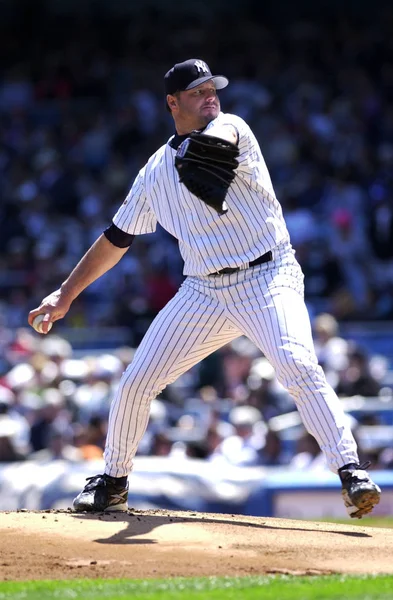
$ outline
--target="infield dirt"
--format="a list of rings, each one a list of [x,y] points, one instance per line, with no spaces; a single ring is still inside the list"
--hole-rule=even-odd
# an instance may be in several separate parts
[[[75,514],[68,511],[0,512],[0,580],[60,579],[79,578],[154,578],[226,575],[236,576],[272,573],[283,573],[303,575],[341,573],[360,574],[393,573],[393,529],[372,528],[359,526],[231,515],[223,515],[157,510],[112,514]]]

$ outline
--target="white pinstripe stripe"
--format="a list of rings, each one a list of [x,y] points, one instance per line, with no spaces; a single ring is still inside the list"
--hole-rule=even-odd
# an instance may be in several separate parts
[[[309,319],[302,297],[302,278],[298,276],[298,269],[292,255],[292,263],[284,267],[264,265],[228,276],[198,279],[188,278],[177,294],[159,314],[143,340],[130,366],[125,373],[111,410],[107,449],[105,453],[108,473],[118,477],[127,474],[132,467],[132,459],[147,425],[150,402],[164,387],[216,349],[243,333],[249,337],[269,359],[275,368],[279,379],[292,394],[308,431],[316,438],[326,456],[329,466],[335,471],[344,464],[357,461],[356,445],[346,424],[340,403],[333,391],[327,384],[322,371],[318,366],[313,348]]]
[[[266,275],[264,278],[265,286],[262,290],[259,280],[260,295],[268,300],[271,299],[273,310],[263,310],[259,317],[265,315],[262,328],[258,328],[259,340],[273,337],[273,342],[272,346],[274,353],[273,357],[269,357],[276,369],[279,380],[288,388],[298,375],[302,375],[296,360],[293,360],[292,348],[288,349],[288,352],[282,352],[283,341],[281,331],[283,330],[286,337],[289,337],[289,327],[292,321],[287,322],[286,312],[288,312],[288,306],[292,311],[294,301],[298,298],[287,291],[284,293],[286,306],[282,306],[282,296],[277,294],[274,300],[268,290],[270,286],[266,285]],[[302,346],[302,364],[306,364],[306,358],[309,354],[308,347],[301,338],[297,338],[297,343]],[[308,316],[302,320],[302,330],[307,331]],[[319,429],[315,423],[308,424],[306,418],[306,426],[314,431]],[[301,315],[296,311],[296,320],[305,314]],[[269,323],[266,319],[266,311],[269,316]],[[281,311],[277,303],[281,303]],[[258,298],[258,292],[253,296]],[[313,362],[309,355],[309,362]],[[285,369],[286,376],[283,375]],[[324,441],[327,441],[326,435]],[[280,322],[284,319],[284,323]]]
[[[134,391],[135,398],[130,399],[130,393],[129,379],[133,378],[129,367],[122,377],[117,398],[121,398],[121,402],[113,402],[111,409],[116,406],[116,415],[110,412],[108,435],[108,447],[112,447],[111,455],[108,459],[109,464],[113,464],[118,458],[114,454],[114,449],[119,440],[123,446],[122,450],[125,457],[126,455],[126,450],[129,445],[129,438],[132,425],[138,423],[136,418],[141,408],[143,397],[138,386]],[[140,346],[132,364],[133,376],[136,382],[138,382],[138,375],[143,386],[143,377],[139,377],[141,372],[148,379],[157,381],[156,373],[154,373],[153,361],[140,361],[139,368],[137,361],[137,354],[142,352],[147,355],[150,348],[154,348],[155,335],[154,334],[154,328],[150,327]],[[171,332],[171,311],[175,302],[171,302],[171,306],[167,306],[167,311],[168,315],[165,332]],[[185,307],[186,301],[181,298],[181,294],[177,295],[175,309],[178,308],[181,301]],[[129,412],[128,421],[126,421],[124,407],[126,406]],[[124,469],[125,459],[122,464],[117,466],[121,471]],[[121,417],[121,422],[117,421],[119,416]],[[124,428],[128,431],[123,435]],[[156,320],[158,321],[160,316],[159,314]],[[137,411],[134,417],[134,409]],[[164,352],[161,347],[160,352]],[[160,391],[158,388],[156,394]]]
[[[135,356],[132,365],[123,375],[124,387],[121,397],[123,405],[118,407],[122,420],[120,428],[115,423],[113,428],[120,439],[123,439],[123,425],[127,427],[127,432],[124,436],[126,446],[130,445],[131,429],[134,433],[131,442],[133,443],[138,432],[135,428],[135,423],[138,427],[141,423],[146,425],[149,405],[144,398],[144,393],[149,383],[154,382],[151,392],[152,398],[156,396],[162,389],[159,377],[165,366],[165,355],[168,347],[175,348],[173,341],[174,334],[178,333],[175,323],[177,316],[187,305],[187,301],[180,292],[159,314],[155,321],[159,322],[160,333],[169,337],[166,344],[156,347],[157,334],[154,327],[150,327]],[[128,423],[125,418],[124,405],[130,408]],[[145,360],[154,351],[154,360]],[[139,421],[140,412],[144,409],[143,420]],[[143,355],[145,359],[138,361],[139,353]],[[160,374],[155,370],[161,366]],[[133,387],[129,385],[132,380]],[[189,304],[187,308],[193,308]]]
[[[264,275],[248,280],[243,280],[226,290],[231,297],[232,307],[235,301],[243,307],[243,313],[228,306],[231,315],[240,330],[254,342],[268,358],[275,368],[278,378],[293,396],[306,428],[315,437],[324,453],[332,470],[336,470],[344,464],[357,461],[356,446],[344,420],[344,415],[338,399],[331,387],[327,384],[322,371],[318,366],[313,347],[309,319],[302,297],[287,282],[287,274],[284,275],[283,290],[280,290],[279,274],[269,271],[269,283]],[[276,292],[274,298],[268,288]],[[256,284],[260,289],[259,293],[255,288]]]
[[[147,425],[150,402],[166,385],[210,353],[242,333],[248,336],[264,352],[276,369],[278,378],[292,393],[307,429],[318,441],[332,470],[350,462],[357,462],[356,445],[346,424],[340,404],[317,364],[312,341],[310,324],[303,298],[303,275],[293,255],[281,207],[275,196],[270,177],[258,144],[247,124],[237,116],[220,114],[217,121],[234,125],[239,133],[239,165],[236,178],[227,195],[228,213],[222,216],[191,194],[179,181],[174,166],[175,151],[167,144],[158,150],[139,173],[129,194],[113,219],[114,223],[126,232],[136,235],[154,231],[158,222],[179,241],[179,247],[185,263],[184,273],[190,275],[175,297],[156,318],[137,351],[132,363],[123,376],[110,412],[108,439],[105,455],[108,473],[117,476],[128,474],[134,454]],[[252,269],[244,269],[230,276],[208,277],[208,274],[226,267],[242,267],[269,250],[273,251],[274,261]]]
[[[128,436],[134,405],[138,409],[142,400],[141,398],[131,404],[129,396],[129,390],[128,381],[130,368],[128,368],[121,378],[118,388],[115,401],[110,406],[108,433],[105,453],[106,464],[113,465],[120,451],[125,457],[129,441]],[[154,329],[150,327],[143,340],[134,358],[133,365],[135,380],[138,374],[136,370],[136,363],[135,359],[137,354],[144,352],[147,356],[149,347],[153,347],[154,341]],[[130,411],[127,434],[123,434],[125,422],[125,414],[124,409],[125,405]],[[146,364],[151,366],[152,362],[146,362]],[[152,372],[151,377],[155,378],[154,372]],[[177,297],[177,302],[179,301],[180,293]],[[157,321],[161,313],[160,313],[155,321]],[[169,314],[171,307],[168,307]],[[116,401],[116,399],[121,399],[121,401]],[[149,373],[145,374],[148,378]],[[143,365],[142,361],[140,369]],[[168,323],[170,326],[170,319]]]
[[[292,323],[287,309],[288,303],[291,303],[291,311],[296,313],[296,319],[301,319],[301,326],[303,334],[303,338],[291,336],[301,348],[296,348],[297,352],[297,358],[294,357],[292,348],[285,355],[285,359],[290,369],[292,368],[292,377],[286,383],[286,387],[291,391],[299,410],[304,418],[305,425],[308,431],[317,435],[317,439],[322,446],[326,447],[329,442],[329,437],[326,433],[323,420],[329,428],[329,423],[324,414],[323,408],[321,408],[319,396],[315,391],[318,378],[315,376],[317,372],[313,367],[317,367],[317,360],[312,348],[312,343],[311,334],[306,338],[305,334],[309,328],[309,321],[303,301],[298,302],[298,310],[293,311],[294,306],[292,304],[296,296],[285,293],[285,306],[281,295],[276,298],[277,305],[276,312],[281,314],[284,321],[282,330],[289,335]],[[306,402],[302,400],[302,391],[301,386],[297,386],[292,382],[298,382],[299,378],[303,381],[308,391],[305,398]],[[324,377],[322,376],[319,382],[325,387]],[[318,411],[314,407],[314,402],[318,403]],[[282,333],[280,339],[280,346],[282,346]],[[311,418],[311,411],[314,418]],[[281,304],[280,308],[277,304]]]
[[[131,364],[123,375],[119,388],[111,407],[109,422],[107,443],[105,451],[106,472],[117,477],[128,474],[132,467],[132,460],[138,445],[147,427],[151,400],[168,384],[212,352],[240,335],[239,331],[227,322],[223,309],[215,300],[204,297],[198,292],[185,286],[178,293],[157,316],[139,347]]]

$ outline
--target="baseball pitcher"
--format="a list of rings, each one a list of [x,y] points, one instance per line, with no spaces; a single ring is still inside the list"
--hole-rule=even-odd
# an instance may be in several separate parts
[[[165,75],[166,103],[173,118],[176,132],[149,160],[139,173],[129,193],[108,227],[87,252],[60,288],[43,300],[40,306],[29,314],[30,326],[37,315],[43,315],[42,330],[47,333],[49,325],[66,314],[75,298],[90,284],[117,264],[132,243],[135,236],[155,232],[157,222],[178,239],[186,278],[177,293],[154,320],[122,377],[111,406],[105,453],[105,473],[91,478],[74,501],[74,511],[127,510],[128,477],[137,448],[147,426],[151,401],[170,383],[208,355],[239,336],[246,335],[271,362],[280,381],[293,397],[306,428],[316,439],[331,470],[340,476],[344,502],[351,517],[361,517],[370,512],[380,499],[380,489],[369,477],[366,464],[360,465],[355,442],[337,396],[327,382],[315,355],[309,318],[304,300],[303,275],[292,249],[285,221],[257,140],[247,124],[236,115],[221,113],[217,91],[227,86],[227,77],[213,74],[202,59],[189,59],[174,66]]]

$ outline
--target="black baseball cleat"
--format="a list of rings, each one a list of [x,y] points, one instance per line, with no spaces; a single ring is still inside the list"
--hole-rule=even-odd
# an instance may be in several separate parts
[[[379,486],[374,483],[365,469],[367,469],[371,463],[367,462],[362,464],[348,464],[338,470],[342,485],[342,494],[347,511],[351,518],[361,518],[372,511],[375,505],[379,503],[381,492]]]
[[[73,510],[76,512],[86,511],[93,512],[128,511],[128,506],[127,500],[128,498],[128,483],[122,484],[126,478],[121,478],[121,484],[117,478],[114,478],[104,474],[87,478],[88,482],[80,494],[73,500]]]

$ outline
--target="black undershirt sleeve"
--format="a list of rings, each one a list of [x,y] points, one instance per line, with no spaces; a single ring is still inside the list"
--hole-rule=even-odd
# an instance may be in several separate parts
[[[109,227],[104,230],[103,233],[108,240],[115,246],[121,248],[125,248],[131,246],[135,236],[127,233],[118,228],[117,226],[112,223]]]

